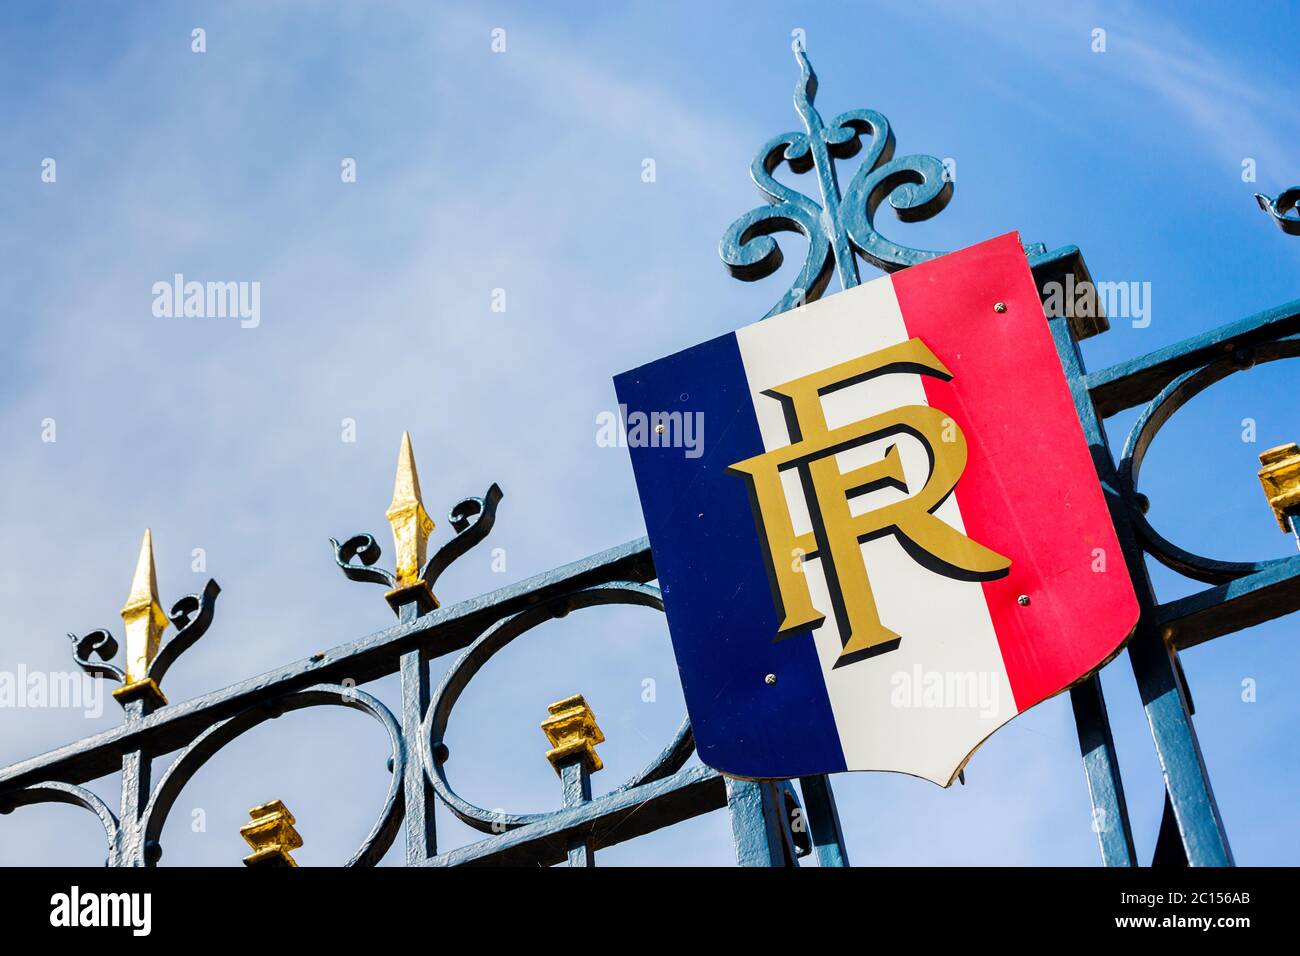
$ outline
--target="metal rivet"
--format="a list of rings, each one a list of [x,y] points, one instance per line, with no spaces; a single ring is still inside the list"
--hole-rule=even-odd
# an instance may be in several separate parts
[[[1149,498],[1145,494],[1139,493],[1135,495],[1134,501],[1141,514],[1145,515],[1149,512],[1150,504]]]
[[[774,685],[777,683],[777,679],[776,674],[770,673],[765,676],[764,680],[767,685]]]
[[[999,314],[1007,312],[1007,306],[1005,302],[999,301],[994,304],[994,311]]]
[[[1017,599],[1018,604],[1021,606],[1028,606],[1030,603],[1030,599],[1028,595],[1022,594]]]

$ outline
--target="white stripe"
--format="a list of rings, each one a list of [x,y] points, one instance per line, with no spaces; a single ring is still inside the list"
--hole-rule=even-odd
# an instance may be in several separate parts
[[[832,670],[842,645],[831,607],[821,561],[811,558],[804,566],[814,606],[828,617],[813,634],[848,769],[902,771],[948,786],[970,751],[1017,712],[981,585],[947,578],[916,564],[890,535],[861,545],[881,622],[903,638],[897,649]],[[824,300],[741,329],[736,335],[766,451],[791,444],[779,401],[760,393],[769,388],[909,338],[891,281],[884,277]],[[907,404],[928,404],[919,375],[890,374],[827,394],[822,403],[832,428]],[[843,470],[880,459],[889,444],[897,444],[911,489],[919,488],[928,476],[928,458],[923,444],[906,434],[855,448],[837,456]],[[809,511],[797,478],[792,474],[785,487],[797,534],[810,530]],[[852,510],[859,514],[905,494],[888,489],[860,497]],[[957,500],[961,486],[935,513],[953,527],[964,531]]]

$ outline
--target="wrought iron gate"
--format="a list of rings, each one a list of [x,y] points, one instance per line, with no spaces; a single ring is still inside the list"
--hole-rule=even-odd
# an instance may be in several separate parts
[[[446,773],[445,727],[457,699],[484,662],[535,626],[597,605],[628,604],[663,610],[648,543],[641,538],[481,597],[442,607],[432,591],[441,572],[490,533],[502,494],[498,486],[454,506],[448,518],[456,534],[429,558],[424,551],[432,526],[422,502],[409,442],[404,439],[394,499],[388,513],[397,548],[394,573],[377,568],[381,548],[369,534],[334,543],[336,561],[349,579],[383,585],[397,625],[194,700],[169,705],[161,688],[166,669],[211,626],[219,588],[215,581],[164,611],[158,598],[148,534],[125,609],[125,666],[115,665],[118,642],[103,629],[73,638],[73,659],[89,673],[123,684],[114,693],[125,711],[122,726],[0,770],[0,813],[43,801],[77,805],[99,816],[112,866],[151,866],[161,858],[161,830],[179,794],[202,764],[243,732],[292,710],[324,705],[359,709],[385,726],[391,742],[391,782],[380,816],[348,865],[374,865],[405,829],[406,861],[410,865],[591,864],[597,850],[717,809],[730,811],[737,859],[742,865],[789,866],[811,852],[828,867],[849,864],[831,787],[825,776],[777,783],[730,780],[705,767],[685,767],[694,749],[689,722],[648,766],[620,787],[593,800],[589,775],[601,765],[595,746],[603,739],[593,714],[580,695],[555,703],[543,726],[564,794],[564,808],[548,813],[508,814],[477,808],[455,792]],[[1193,554],[1162,538],[1145,519],[1147,499],[1136,489],[1143,456],[1158,430],[1191,397],[1235,371],[1300,354],[1299,299],[1111,368],[1087,372],[1077,342],[1109,328],[1099,309],[1052,310],[1048,318],[1139,597],[1142,616],[1127,650],[1165,777],[1165,813],[1152,862],[1226,866],[1234,862],[1193,728],[1191,701],[1178,659],[1180,650],[1300,609],[1300,556],[1259,562],[1223,562]],[[894,157],[894,136],[886,118],[872,110],[849,110],[825,124],[815,108],[816,78],[802,50],[796,50],[802,72],[794,100],[805,129],[770,139],[754,159],[750,172],[766,203],[735,221],[722,240],[721,255],[733,275],[749,282],[771,275],[783,260],[773,232],[800,232],[810,247],[799,276],[769,315],[821,297],[834,270],[845,289],[858,284],[858,258],[892,272],[940,254],[897,245],[875,230],[874,214],[885,199],[905,222],[926,219],[943,209],[953,190],[942,163],[933,156]],[[1114,823],[1096,828],[1106,865],[1137,865],[1118,763],[1099,678],[1095,675],[1070,691],[1089,791],[1097,817]],[[289,809],[277,802],[256,808],[242,832],[254,849],[249,865],[290,865],[298,839]],[[1300,510],[1300,451],[1294,445],[1264,453],[1261,481],[1281,527],[1293,529]],[[1025,247],[1041,291],[1054,282],[1090,288],[1090,276],[1078,248]],[[1145,555],[1209,587],[1188,597],[1159,604],[1146,572]],[[439,853],[433,820],[437,804],[486,836],[467,846]],[[1142,411],[1117,458],[1110,447],[1103,421],[1120,411],[1141,407]],[[400,673],[400,714],[355,686]],[[773,174],[784,162],[796,174],[815,170],[821,203],[778,182]],[[116,813],[84,783],[122,770],[121,802]],[[1300,230],[1292,216],[1300,190],[1262,204],[1288,233]],[[841,192],[834,164],[863,150],[868,150],[847,189]],[[459,652],[439,688],[430,687],[430,660]],[[156,783],[151,770],[156,756],[180,750]],[[177,630],[164,644],[161,633],[170,622]],[[807,826],[790,826],[796,810]]]

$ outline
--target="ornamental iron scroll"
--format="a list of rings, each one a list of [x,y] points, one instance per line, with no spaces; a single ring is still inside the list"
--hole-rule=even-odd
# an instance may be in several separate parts
[[[350,580],[382,584],[389,589],[386,597],[397,614],[402,605],[415,602],[422,611],[437,609],[439,604],[431,588],[449,565],[486,537],[494,525],[497,507],[504,494],[494,482],[482,498],[464,498],[450,510],[448,519],[456,535],[426,561],[427,541],[435,526],[424,507],[409,433],[403,432],[393,499],[386,514],[391,526],[395,544],[395,571],[390,572],[374,567],[381,555],[381,548],[371,534],[354,535],[342,543],[332,538],[336,563]]]
[[[492,526],[502,494],[495,484],[482,499],[464,499],[448,516],[456,536],[425,562],[422,553],[432,526],[423,507],[410,439],[404,434],[390,519],[394,527],[397,573],[377,572],[379,549],[374,541],[335,543],[336,561],[349,578],[384,583],[399,626],[179,706],[169,706],[159,692],[125,701],[127,721],[121,728],[0,772],[0,813],[42,801],[69,803],[95,812],[106,830],[109,866],[154,866],[162,859],[162,829],[183,788],[213,755],[247,731],[292,710],[331,704],[363,711],[384,725],[389,737],[391,785],[376,822],[347,866],[370,866],[381,860],[405,825],[409,865],[592,863],[596,850],[716,809],[730,806],[739,859],[790,863],[813,850],[813,839],[794,831],[803,811],[792,783],[726,782],[709,768],[685,766],[695,750],[689,724],[685,720],[661,754],[633,778],[593,800],[588,777],[596,763],[557,745],[547,754],[563,783],[563,808],[554,811],[512,815],[490,813],[467,803],[449,787],[443,767],[448,755],[442,739],[450,711],[465,684],[491,655],[541,622],[597,605],[632,604],[663,611],[647,543],[643,538],[488,595],[442,608],[428,587],[448,564],[484,538]],[[241,830],[256,851],[244,861],[251,866],[296,866],[289,851],[301,844],[292,816],[280,801],[253,808],[254,820]],[[151,538],[147,535],[125,611],[131,647],[156,647],[160,627]],[[825,866],[847,861],[829,786],[810,780],[804,784],[819,855]],[[437,850],[433,817],[436,804],[492,837],[448,852]],[[172,616],[180,638],[211,622],[211,594],[181,601]],[[353,684],[397,672],[402,678],[401,716]],[[120,817],[82,783],[121,767],[123,780]],[[436,695],[428,693],[429,660],[464,648]],[[74,647],[75,656],[111,658],[116,649],[107,634]],[[155,786],[151,784],[151,764],[155,754],[180,751]],[[586,703],[576,696],[547,722],[566,721]],[[771,844],[773,821],[780,825],[780,845]],[[556,723],[552,745],[568,740]]]
[[[118,643],[107,629],[98,629],[80,637],[70,633],[74,662],[92,676],[117,680],[123,684],[112,693],[125,707],[132,700],[147,698],[153,704],[166,704],[160,685],[164,676],[176,658],[206,633],[212,622],[219,585],[210,579],[202,592],[183,597],[174,604],[170,613],[164,615],[159,601],[151,532],[146,528],[129,596],[121,612],[125,628],[125,667],[119,667],[111,663],[118,651]],[[177,631],[168,641],[162,643],[162,635],[169,622]]]
[[[1274,198],[1257,193],[1255,198],[1260,208],[1271,216],[1278,228],[1290,235],[1300,235],[1300,187],[1290,187]]]
[[[794,93],[795,107],[805,131],[784,133],[766,142],[751,164],[751,177],[768,204],[744,214],[729,227],[720,243],[720,256],[733,276],[747,282],[771,276],[784,260],[774,232],[800,232],[809,243],[804,265],[794,283],[767,315],[774,315],[822,297],[834,267],[844,290],[859,284],[856,254],[888,273],[934,258],[942,253],[911,248],[888,240],[875,227],[875,213],[886,199],[901,221],[914,222],[930,218],[945,208],[953,193],[953,183],[940,159],[925,154],[894,158],[895,138],[888,120],[875,110],[859,109],[839,114],[826,125],[814,104],[819,81],[801,44],[795,44],[795,54],[802,72]],[[783,162],[798,174],[815,170],[822,203],[779,182],[773,174]],[[842,197],[835,162],[858,155],[867,137],[867,151]]]
[[[36,803],[65,803],[93,812],[103,825],[111,866],[152,866],[160,860],[166,816],[199,767],[240,734],[287,711],[323,705],[360,709],[383,725],[390,741],[390,787],[376,822],[348,864],[366,866],[378,863],[403,827],[409,866],[591,864],[598,850],[724,807],[730,813],[736,860],[743,865],[790,866],[811,852],[823,866],[849,865],[829,778],[758,782],[726,779],[707,767],[689,765],[695,747],[688,720],[643,771],[599,797],[591,795],[587,746],[601,736],[586,702],[575,695],[558,708],[568,730],[552,724],[552,761],[562,781],[561,807],[531,814],[488,811],[464,801],[447,781],[445,731],[456,700],[488,659],[542,623],[597,605],[630,604],[663,611],[648,543],[643,537],[478,597],[444,606],[433,593],[438,576],[491,532],[503,494],[497,485],[452,507],[449,519],[454,535],[429,557],[427,547],[434,525],[423,505],[409,436],[403,435],[389,520],[396,545],[392,572],[378,568],[381,548],[370,534],[332,542],[335,561],[349,579],[381,584],[397,624],[181,704],[168,704],[160,685],[168,666],[210,628],[219,587],[213,582],[162,612],[147,531],[123,615],[126,654],[106,629],[72,637],[74,661],[93,675],[118,681],[123,725],[0,770],[0,814]],[[1164,777],[1166,798],[1153,863],[1228,865],[1233,859],[1192,723],[1191,698],[1178,655],[1189,647],[1300,609],[1300,556],[1251,562],[1222,562],[1177,548],[1151,529],[1137,484],[1143,457],[1161,426],[1193,396],[1226,376],[1300,352],[1300,299],[1094,373],[1085,369],[1078,341],[1106,330],[1105,317],[1046,314],[1138,596],[1142,616],[1127,649]],[[735,276],[752,281],[772,273],[782,261],[773,232],[801,231],[811,244],[801,275],[773,313],[822,295],[834,266],[845,289],[858,283],[856,255],[889,272],[938,255],[892,243],[875,230],[873,216],[886,199],[904,221],[930,217],[946,204],[952,188],[934,157],[894,158],[890,124],[873,110],[852,111],[824,124],[814,108],[816,78],[802,48],[795,103],[806,132],[782,134],[767,143],[753,163],[753,178],[769,204],[737,219],[722,241],[722,256]],[[1138,865],[1123,786],[1100,680],[1095,675],[1070,690],[1077,731],[1102,859],[1106,865]],[[1285,446],[1265,453],[1260,478],[1268,506],[1284,529],[1300,518],[1300,448]],[[1041,293],[1063,275],[1089,277],[1079,249],[1030,244],[1025,250]],[[271,829],[249,841],[272,851],[261,859],[283,864],[296,840],[291,813],[273,802],[254,815]],[[1146,555],[1209,587],[1174,601],[1158,602],[1146,571]],[[484,836],[450,851],[437,846],[434,810],[441,807]],[[782,162],[798,173],[816,169],[822,203],[779,184],[772,175]],[[1120,458],[1112,452],[1102,422],[1125,409],[1140,411]],[[393,674],[401,676],[401,706],[395,712],[356,686]],[[84,784],[121,771],[120,811],[116,814]],[[833,163],[860,150],[865,135],[867,155],[841,199]],[[1290,189],[1266,206],[1287,232],[1298,196]],[[436,691],[430,684],[430,661],[461,651]],[[179,754],[154,786],[152,760],[175,751]],[[581,739],[569,750],[553,745],[571,731]]]

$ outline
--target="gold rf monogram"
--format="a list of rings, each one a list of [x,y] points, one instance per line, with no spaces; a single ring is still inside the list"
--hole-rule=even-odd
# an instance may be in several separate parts
[[[732,464],[728,470],[747,478],[780,624],[776,640],[822,625],[826,615],[814,608],[801,562],[808,557],[820,558],[843,644],[836,667],[895,649],[902,638],[881,623],[859,543],[892,533],[911,558],[932,571],[962,580],[986,580],[1006,575],[1011,561],[961,533],[932,513],[950,496],[967,463],[967,443],[959,426],[940,410],[924,405],[907,405],[834,429],[828,428],[821,400],[824,394],[891,373],[927,374],[946,381],[953,376],[921,340],[914,338],[764,391],[782,403],[792,444]],[[849,449],[895,434],[910,434],[926,446],[932,467],[923,485],[912,495],[856,516],[849,510],[852,498],[888,487],[909,492],[897,445],[890,445],[883,459],[843,473],[835,456]],[[781,480],[782,472],[796,470],[807,501],[813,531],[796,535]]]

